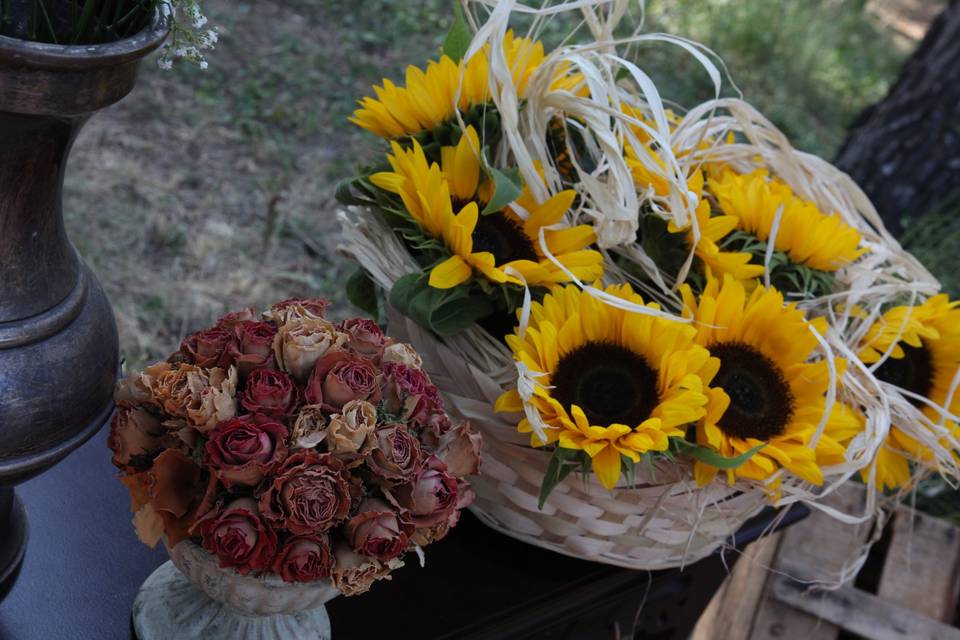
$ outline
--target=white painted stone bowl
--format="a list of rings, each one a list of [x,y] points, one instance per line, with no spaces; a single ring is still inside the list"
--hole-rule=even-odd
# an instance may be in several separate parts
[[[329,579],[312,583],[289,583],[272,574],[242,576],[232,569],[220,569],[217,559],[194,543],[185,541],[168,550],[171,560],[160,567],[146,580],[137,596],[133,611],[134,627],[139,640],[158,640],[172,638],[187,640],[294,640],[304,638],[329,640],[331,635],[330,624],[324,605],[339,594]]]

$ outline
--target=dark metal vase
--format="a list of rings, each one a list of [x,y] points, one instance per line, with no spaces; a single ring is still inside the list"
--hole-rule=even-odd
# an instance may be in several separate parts
[[[44,44],[0,36],[0,585],[13,574],[22,558],[27,538],[26,515],[12,487],[50,468],[85,441],[107,421],[113,409],[112,392],[118,365],[118,332],[108,300],[94,274],[79,257],[66,235],[62,215],[62,185],[70,147],[90,115],[123,98],[133,88],[141,60],[161,44],[167,32],[161,20],[132,38],[97,46],[64,46]]]

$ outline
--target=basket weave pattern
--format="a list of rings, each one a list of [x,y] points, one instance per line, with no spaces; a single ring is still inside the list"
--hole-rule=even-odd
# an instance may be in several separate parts
[[[484,434],[484,464],[481,476],[470,480],[478,497],[471,510],[490,527],[519,540],[570,556],[636,569],[652,570],[677,567],[707,557],[767,503],[764,494],[756,491],[744,492],[717,483],[698,489],[688,466],[662,461],[651,467],[637,466],[636,486],[607,491],[592,477],[569,476],[554,488],[541,510],[538,506],[539,489],[549,461],[549,454],[529,446],[529,437],[516,431],[519,416],[493,414],[492,405],[505,388],[478,366],[408,318],[388,306],[389,333],[398,339],[414,344],[424,360],[424,368],[443,393],[449,413],[470,421]],[[511,371],[509,359],[503,363]]]

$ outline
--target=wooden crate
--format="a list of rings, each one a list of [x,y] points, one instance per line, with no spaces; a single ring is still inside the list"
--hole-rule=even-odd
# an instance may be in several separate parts
[[[808,585],[796,579],[823,579],[838,574],[872,532],[870,525],[848,526],[818,511],[787,530],[751,544],[701,618],[692,636],[693,640],[834,640],[860,637],[872,640],[960,640],[960,629],[954,626],[960,589],[960,529],[941,520],[904,509],[895,513],[863,572],[856,582],[834,590],[811,590]],[[862,504],[864,487],[852,484],[832,499],[832,505],[853,513]]]

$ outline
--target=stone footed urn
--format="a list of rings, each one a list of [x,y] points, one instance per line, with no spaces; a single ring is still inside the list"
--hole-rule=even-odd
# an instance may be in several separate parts
[[[71,144],[90,115],[120,100],[132,90],[141,60],[162,43],[168,31],[161,17],[134,37],[106,44],[89,46],[53,45],[0,36],[0,585],[18,568],[26,546],[27,526],[24,509],[14,494],[13,486],[50,468],[85,441],[108,420],[113,409],[112,393],[119,362],[117,329],[110,305],[94,274],[82,261],[66,235],[62,215],[62,186]]]
[[[330,620],[323,605],[339,594],[329,579],[310,583],[287,583],[274,574],[242,575],[231,569],[220,568],[217,559],[188,539],[168,549],[171,559],[148,577],[137,596],[133,610],[134,629],[139,640],[238,640],[242,639],[301,640],[331,640]]]

